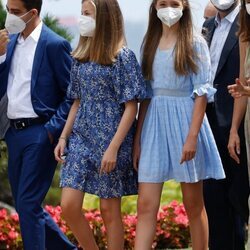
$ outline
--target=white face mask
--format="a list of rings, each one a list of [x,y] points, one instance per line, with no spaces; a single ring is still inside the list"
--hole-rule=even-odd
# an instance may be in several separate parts
[[[20,33],[26,28],[26,24],[31,21],[31,20],[33,17],[26,23],[23,21],[21,17],[23,17],[29,13],[30,12],[28,12],[21,16],[17,16],[13,14],[7,13],[7,15],[5,23],[5,27],[7,30],[9,34],[16,34]]]
[[[246,5],[246,10],[249,15],[250,15],[250,3],[246,3],[245,7]]]
[[[170,27],[178,22],[181,18],[183,14],[183,12],[182,8],[176,8],[168,7],[166,8],[162,8],[157,11],[157,15],[160,20],[169,27]]]
[[[211,2],[214,6],[220,10],[226,10],[228,9],[234,4],[235,0],[211,0]]]
[[[89,16],[83,15],[81,15],[78,25],[79,25],[79,31],[81,36],[86,37],[93,37],[95,31],[96,25],[96,20],[93,18]]]

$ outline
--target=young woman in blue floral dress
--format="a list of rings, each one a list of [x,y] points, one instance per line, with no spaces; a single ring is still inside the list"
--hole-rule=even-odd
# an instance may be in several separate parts
[[[100,197],[100,207],[107,233],[108,249],[113,250],[123,250],[124,236],[121,215],[121,196],[137,194],[137,175],[132,164],[132,147],[135,128],[135,119],[137,111],[137,100],[146,98],[146,86],[134,53],[124,46],[124,38],[123,19],[117,0],[84,0],[82,4],[82,14],[79,24],[81,37],[77,48],[73,53],[74,60],[71,75],[71,83],[68,89],[68,96],[74,100],[69,116],[55,151],[56,160],[61,161],[66,147],[66,143],[68,139],[68,153],[62,167],[61,174],[62,199],[61,204],[64,217],[81,245],[86,250],[93,250],[98,249],[89,225],[81,210],[85,193],[95,194]]]

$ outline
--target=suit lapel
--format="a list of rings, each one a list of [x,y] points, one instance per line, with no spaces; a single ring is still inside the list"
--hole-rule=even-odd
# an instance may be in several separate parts
[[[210,22],[207,28],[205,28],[205,36],[208,43],[209,48],[210,47],[214,33],[216,25],[215,27],[215,18],[213,18]]]
[[[13,38],[12,38],[10,43],[8,47],[8,49],[6,61],[11,60],[14,52],[17,41],[19,34],[15,35],[13,35]]]
[[[229,33],[222,51],[220,59],[217,70],[215,78],[218,74],[219,74],[223,67],[228,57],[228,56],[235,45],[238,41],[238,38],[236,34],[238,29],[238,16],[237,16],[234,21],[231,28]]]
[[[9,73],[11,65],[11,63],[15,48],[17,41],[19,35],[12,35],[10,43],[9,42],[7,51],[6,60],[6,77],[2,79],[1,80],[1,85],[0,87],[2,91],[3,89],[3,93],[5,93],[7,89]]]
[[[33,66],[32,70],[31,83],[31,91],[33,90],[36,83],[40,67],[44,53],[48,34],[46,30],[46,26],[43,25],[41,33],[37,46],[34,58]]]

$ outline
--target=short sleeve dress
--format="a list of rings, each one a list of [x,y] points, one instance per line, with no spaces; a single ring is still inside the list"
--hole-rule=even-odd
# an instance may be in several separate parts
[[[80,99],[80,104],[73,127],[72,133],[69,139],[68,152],[65,162],[61,170],[61,176],[60,187],[68,187],[88,193],[97,195],[101,198],[112,198],[135,194],[137,193],[137,173],[134,171],[132,163],[132,147],[135,130],[135,122],[131,128],[121,146],[118,153],[116,167],[111,173],[99,175],[102,157],[109,145],[117,130],[125,109],[125,103],[131,100],[138,100],[148,97],[146,84],[143,78],[140,67],[133,52],[124,46],[119,53],[114,63],[109,66],[101,65],[94,62],[81,63],[76,61],[73,62],[71,73],[71,84],[69,85],[67,94],[69,98]]]
[[[213,101],[213,97],[216,90],[212,87],[211,80],[211,76],[209,51],[206,43],[203,38],[197,35],[194,39],[194,48],[197,55],[198,74],[191,73],[186,76],[180,76],[175,73],[174,64],[175,53],[173,48],[163,51],[158,49],[156,53],[153,68],[153,79],[151,83],[153,95],[145,119],[142,132],[141,143],[141,154],[139,164],[139,182],[152,183],[160,183],[174,178],[177,182],[192,183],[211,178],[220,179],[226,178],[225,176],[221,161],[211,129],[205,116],[198,136],[197,147],[197,151],[194,159],[180,165],[183,146],[187,137],[192,119],[195,95],[201,96],[206,95],[209,102]]]

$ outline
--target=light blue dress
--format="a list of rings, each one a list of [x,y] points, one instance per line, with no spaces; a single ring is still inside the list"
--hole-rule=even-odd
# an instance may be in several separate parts
[[[152,91],[152,97],[145,119],[142,131],[141,144],[141,154],[139,164],[139,182],[152,183],[160,183],[172,179],[178,182],[193,183],[206,179],[212,178],[217,179],[224,179],[225,175],[215,141],[206,116],[202,124],[198,138],[196,155],[194,159],[180,165],[183,147],[191,125],[195,95],[201,96],[206,95],[209,103],[213,101],[213,97],[216,91],[211,84],[211,75],[209,51],[206,43],[203,38],[196,36],[194,40],[194,48],[198,55],[197,62],[199,69],[197,74],[192,73],[186,76],[180,76],[175,73],[174,66],[174,48],[162,51],[158,49],[155,58],[153,66],[153,76],[154,80],[151,81]]]

